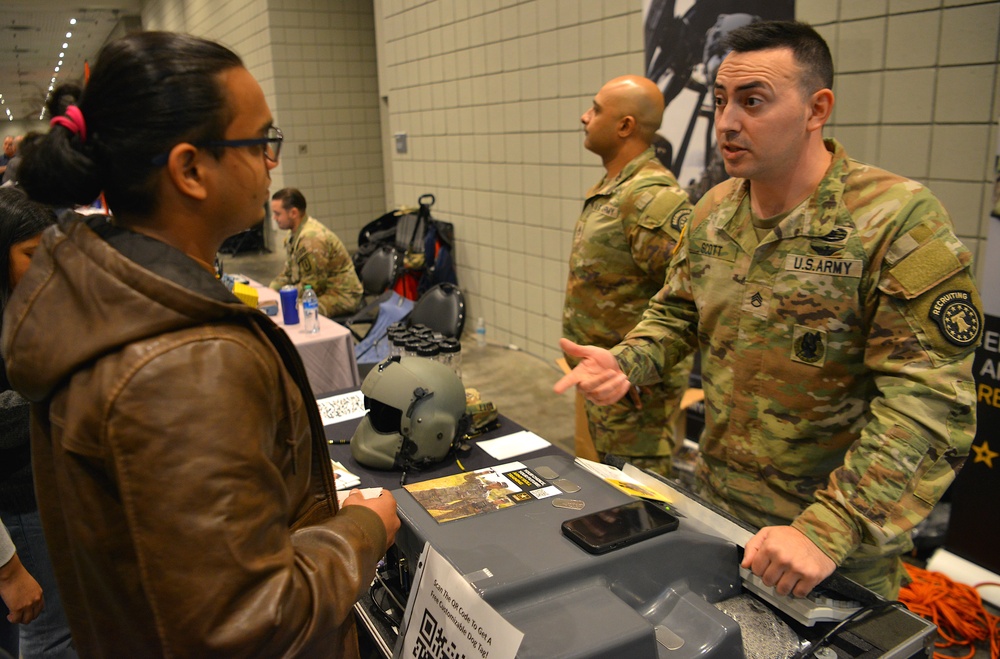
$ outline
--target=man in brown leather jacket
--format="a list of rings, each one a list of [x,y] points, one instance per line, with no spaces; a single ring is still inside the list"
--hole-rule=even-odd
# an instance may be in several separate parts
[[[399,526],[391,494],[367,501],[355,492],[339,510],[320,418],[295,347],[268,318],[241,303],[216,279],[210,263],[225,237],[260,222],[282,142],[260,87],[233,52],[201,39],[166,33],[138,33],[104,47],[79,103],[54,120],[50,133],[29,145],[20,172],[23,187],[37,200],[64,205],[86,202],[103,189],[115,219],[71,217],[47,232],[5,313],[2,347],[12,385],[32,402],[32,446],[38,503],[74,639],[80,656],[358,656],[352,610]]]

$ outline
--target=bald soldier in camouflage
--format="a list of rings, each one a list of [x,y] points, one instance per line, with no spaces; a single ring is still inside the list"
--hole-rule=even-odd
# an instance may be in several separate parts
[[[746,545],[742,564],[781,594],[803,596],[835,569],[888,598],[896,598],[904,573],[899,556],[911,547],[910,530],[928,515],[966,458],[975,432],[975,398],[971,366],[983,326],[978,295],[970,273],[971,254],[954,235],[951,219],[936,198],[920,184],[850,159],[841,145],[820,135],[833,107],[832,62],[823,38],[802,23],[756,23],[729,34],[730,53],[722,63],[715,82],[715,130],[730,179],[699,200],[661,290],[638,326],[612,351],[564,345],[585,360],[556,386],[558,391],[574,383],[597,403],[618,399],[632,384],[652,382],[692,349],[700,348],[706,399],[706,425],[698,474],[701,495],[761,529]]]
[[[563,335],[574,342],[611,348],[638,322],[649,301],[662,286],[669,261],[680,232],[692,209],[687,196],[671,173],[656,159],[652,143],[663,114],[663,95],[652,81],[638,76],[622,76],[606,83],[594,98],[592,107],[581,117],[585,134],[584,146],[602,158],[607,175],[588,192],[575,229],[563,316]],[[600,457],[612,453],[630,458],[635,465],[669,476],[675,442],[674,425],[690,371],[690,359],[659,384],[641,389],[638,407],[631,398],[606,407],[585,403],[590,433]]]
[[[284,241],[287,257],[283,271],[270,283],[270,287],[277,290],[286,285],[297,285],[300,298],[305,285],[311,285],[318,297],[320,313],[328,317],[350,314],[357,310],[364,291],[349,253],[336,234],[319,222],[306,214],[306,201],[303,194],[295,188],[285,188],[272,195],[272,215],[279,228],[292,232]]]

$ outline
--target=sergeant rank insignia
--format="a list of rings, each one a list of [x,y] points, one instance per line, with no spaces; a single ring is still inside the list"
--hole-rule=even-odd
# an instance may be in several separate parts
[[[979,311],[972,302],[972,296],[968,291],[954,290],[943,293],[937,297],[931,305],[929,313],[929,317],[937,324],[945,338],[951,343],[958,346],[970,346],[978,340],[982,325],[982,321]]]

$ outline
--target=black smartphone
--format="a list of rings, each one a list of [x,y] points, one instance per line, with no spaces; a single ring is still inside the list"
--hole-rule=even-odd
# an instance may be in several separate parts
[[[562,531],[564,535],[587,551],[593,554],[602,554],[676,529],[679,523],[677,518],[669,512],[653,503],[640,499],[628,503],[567,520],[562,523]]]

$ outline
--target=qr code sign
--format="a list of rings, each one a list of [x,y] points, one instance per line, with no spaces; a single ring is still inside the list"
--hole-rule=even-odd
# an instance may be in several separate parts
[[[466,659],[466,655],[458,650],[457,646],[446,638],[441,627],[426,608],[423,613],[423,618],[420,625],[419,634],[410,655],[416,659]]]
[[[322,418],[325,425],[363,416],[366,411],[364,405],[364,395],[359,391],[317,400],[317,404]]]

